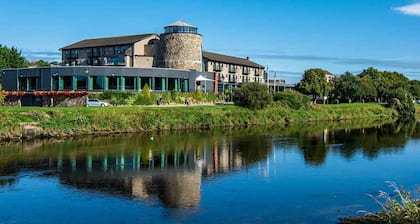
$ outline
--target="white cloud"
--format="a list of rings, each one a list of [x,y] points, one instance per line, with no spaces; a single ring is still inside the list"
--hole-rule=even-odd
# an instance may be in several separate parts
[[[397,11],[398,11],[406,15],[419,16],[420,16],[420,3],[415,3],[417,4],[405,5],[407,6],[397,7],[393,9]]]

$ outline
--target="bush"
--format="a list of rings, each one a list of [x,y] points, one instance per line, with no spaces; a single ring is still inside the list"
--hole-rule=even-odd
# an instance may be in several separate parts
[[[268,91],[268,89],[266,86],[259,83],[251,82],[252,83],[247,83],[243,84],[241,88],[236,88],[234,94],[234,104],[240,106],[255,110],[256,109],[262,109],[266,107],[272,100],[272,98]]]
[[[201,91],[197,89],[195,92],[195,93],[193,98],[197,101],[199,101],[203,100],[203,97]]]
[[[305,107],[308,106],[311,100],[309,97],[296,91],[291,90],[287,90],[283,92],[278,92],[274,94],[273,99],[276,102],[278,102],[285,106],[289,107],[293,109],[300,109]]]

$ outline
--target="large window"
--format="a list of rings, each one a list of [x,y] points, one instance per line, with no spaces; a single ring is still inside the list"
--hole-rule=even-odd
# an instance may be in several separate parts
[[[62,89],[59,90],[72,90],[73,88],[73,77],[71,76],[62,76],[61,79],[62,85]]]
[[[178,81],[178,79],[174,78],[168,78],[168,90],[173,90],[174,88],[177,92],[179,90]]]
[[[104,88],[104,77],[102,76],[93,76],[93,89],[96,90],[103,90]]]
[[[78,89],[82,90],[86,90],[87,88],[87,77],[85,76],[76,76],[77,88]]]
[[[125,77],[125,90],[135,90],[135,77]]]
[[[155,80],[155,90],[163,90],[164,87],[162,82],[163,78],[159,77],[156,77]]]
[[[149,89],[152,89],[151,83],[149,83],[150,81],[150,77],[141,77],[141,89],[143,89],[146,84],[149,86]]]
[[[108,78],[108,89],[111,90],[117,90],[118,88],[118,77],[111,76],[109,77]]]

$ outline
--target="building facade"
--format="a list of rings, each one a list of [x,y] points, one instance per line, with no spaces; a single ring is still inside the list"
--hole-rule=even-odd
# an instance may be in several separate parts
[[[178,91],[190,92],[198,89],[208,92],[221,93],[226,89],[232,89],[246,82],[264,82],[264,67],[246,58],[241,58],[202,51],[202,36],[198,32],[198,28],[182,21],[178,21],[165,27],[163,34],[144,34],[103,38],[89,39],[83,40],[61,48],[62,56],[62,66],[22,69],[7,69],[2,71],[3,79],[3,88],[8,91],[23,91],[27,92],[40,91],[63,91],[67,90],[106,91],[140,91],[147,83],[152,91],[169,91],[174,89]],[[197,80],[198,77],[204,77],[207,83]]]

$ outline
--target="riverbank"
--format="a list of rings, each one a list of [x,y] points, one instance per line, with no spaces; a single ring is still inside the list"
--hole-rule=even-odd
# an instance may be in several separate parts
[[[396,117],[398,112],[378,104],[337,104],[335,105],[315,105],[305,109],[293,110],[274,106],[258,111],[254,111],[232,105],[202,106],[156,107],[108,107],[104,108],[82,107],[0,107],[0,140],[17,140],[27,138],[50,137],[57,137],[100,134],[165,130],[188,129],[206,129],[216,127],[225,127],[259,125],[281,125],[293,123],[324,121],[350,120],[366,118],[378,119]]]

